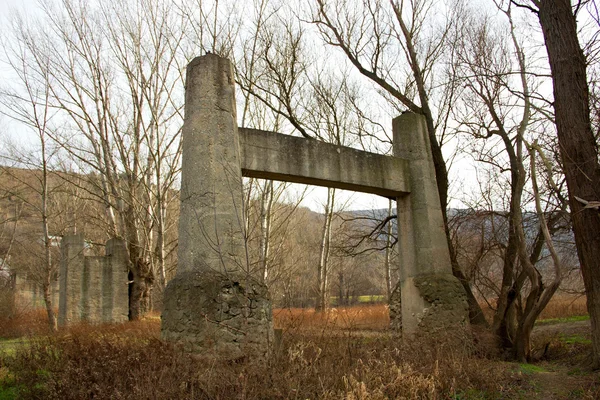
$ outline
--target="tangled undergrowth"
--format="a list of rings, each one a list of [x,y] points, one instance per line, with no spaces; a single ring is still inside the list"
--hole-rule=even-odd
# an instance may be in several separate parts
[[[326,399],[478,399],[539,398],[539,388],[518,364],[502,362],[492,350],[490,333],[456,330],[441,337],[421,337],[418,342],[401,341],[386,329],[387,313],[383,305],[358,308],[333,310],[323,315],[305,310],[287,310],[274,312],[276,326],[283,329],[282,340],[268,361],[252,360],[236,363],[211,362],[185,353],[178,347],[160,340],[160,319],[155,316],[144,321],[101,326],[77,325],[51,335],[41,323],[32,321],[44,315],[31,316],[29,322],[0,325],[0,337],[17,339],[0,341],[0,399]],[[582,359],[589,351],[590,342],[572,332],[566,337],[549,331],[541,344],[547,361],[567,365],[569,360]],[[594,376],[585,376],[575,398],[593,399],[600,395]],[[576,367],[568,367],[567,374]]]
[[[476,348],[456,345],[467,341],[455,336],[449,340],[429,339],[415,343],[402,343],[386,334],[367,336],[348,333],[342,336],[312,335],[289,331],[284,334],[283,341],[268,362],[252,361],[226,364],[197,359],[172,345],[159,340],[157,322],[142,322],[117,326],[90,327],[80,326],[62,334],[31,339],[28,344],[17,348],[13,356],[2,358],[2,368],[11,372],[3,377],[17,392],[20,399],[167,399],[280,399],[299,398],[339,399],[460,398],[461,393],[477,392],[486,397],[506,396],[520,388],[517,379],[510,370],[479,355]]]

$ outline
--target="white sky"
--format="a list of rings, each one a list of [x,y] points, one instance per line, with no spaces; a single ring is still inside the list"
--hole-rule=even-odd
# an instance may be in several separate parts
[[[388,199],[379,196],[353,192],[338,190],[336,197],[338,206],[348,210],[357,210],[388,207]],[[30,141],[27,129],[3,116],[0,115],[0,132],[1,140],[8,140],[12,143],[18,146],[27,146]],[[11,14],[16,10],[22,12],[29,13],[38,6],[38,0],[0,0],[0,19],[1,23],[0,34],[8,28],[7,22]],[[320,187],[310,187],[305,198],[301,204],[317,212],[323,212],[324,206],[327,196],[327,189]],[[11,72],[6,68],[4,55],[0,53],[0,81],[10,79]],[[304,185],[292,185],[290,196],[291,198],[295,197],[295,192],[302,192]]]
[[[475,168],[469,157],[465,156],[461,159],[455,161],[450,170],[451,190],[449,194],[450,202],[450,207],[462,207],[461,203],[457,198],[462,197],[463,192],[468,192],[470,186],[475,182]],[[340,205],[346,203],[346,209],[355,210],[388,207],[388,200],[379,196],[343,191],[339,191],[337,196]],[[0,35],[6,36],[1,32],[7,30],[7,18],[10,14],[11,10],[16,9],[29,13],[37,7],[38,0],[0,0]],[[13,142],[25,145],[28,141],[24,129],[0,116],[0,135],[10,137]],[[303,205],[315,211],[322,212],[326,198],[327,189],[313,186],[309,194],[304,201]],[[4,65],[0,65],[0,80],[11,79]],[[0,53],[0,64],[3,64],[4,55]],[[445,151],[448,156],[451,149],[446,147]],[[297,191],[302,190],[299,185],[295,186]]]

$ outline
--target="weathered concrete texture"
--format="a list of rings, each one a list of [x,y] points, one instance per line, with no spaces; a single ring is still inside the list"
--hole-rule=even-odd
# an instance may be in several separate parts
[[[459,280],[451,274],[430,274],[416,276],[413,280],[415,286],[418,290],[421,297],[427,302],[428,306],[417,317],[421,331],[432,332],[454,326],[468,324],[468,305],[466,295],[463,287]]]
[[[244,229],[242,206],[243,195],[239,143],[236,118],[234,78],[233,70],[230,61],[213,54],[191,60],[187,68],[184,124],[182,132],[182,165],[181,204],[179,233],[178,272],[190,271],[200,265],[222,273],[237,272],[245,268]]]
[[[448,322],[464,322],[467,315],[461,286],[453,280],[430,146],[424,119],[418,115],[407,113],[393,120],[395,159],[356,150],[272,133],[246,129],[242,131],[243,153],[241,157],[236,117],[233,70],[228,60],[212,54],[193,59],[187,70],[185,116],[182,137],[183,150],[178,263],[177,276],[169,283],[165,292],[162,331],[164,339],[183,342],[189,350],[213,353],[217,356],[233,359],[252,354],[268,355],[273,335],[270,304],[264,287],[253,281],[248,275],[244,244],[244,225],[242,209],[242,170],[249,176],[344,188],[392,197],[397,196],[401,269],[400,290],[401,325],[404,335],[433,330],[438,320],[443,327]]]
[[[102,273],[102,320],[105,322],[124,322],[128,320],[129,310],[129,303],[128,278],[129,264],[126,244],[123,239],[113,238],[107,241],[105,251],[105,262]]]
[[[269,353],[273,335],[270,303],[265,287],[256,282],[249,276],[245,248],[242,202],[243,197],[241,165],[235,106],[233,70],[229,60],[211,54],[193,59],[187,69],[185,116],[182,132],[182,175],[177,276],[168,283],[164,296],[161,331],[163,339],[184,343],[188,350],[227,359],[236,359],[246,355],[265,355]]]
[[[81,320],[93,323],[97,323],[102,321],[102,276],[106,261],[105,257],[100,256],[94,257],[86,256],[84,259],[81,294],[82,292],[81,303],[82,301]]]
[[[273,343],[272,312],[266,286],[251,279],[238,280],[230,279],[218,272],[205,270],[201,272],[193,271],[180,273],[170,282],[165,291],[164,298],[162,328],[162,337],[167,340],[182,343],[187,351],[199,353],[208,358],[214,357],[227,360],[236,360],[246,358],[263,358],[268,356]]]
[[[61,245],[61,262],[59,276],[59,302],[58,325],[63,326],[81,319],[82,308],[81,299],[81,293],[83,274],[84,252],[84,239],[82,234],[76,235],[67,235],[62,238]]]
[[[122,239],[112,239],[107,242],[105,256],[92,257],[84,255],[85,244],[83,235],[68,235],[63,237],[61,244],[62,250],[61,270],[60,271],[59,325],[63,326],[80,321],[85,321],[90,323],[111,322],[123,322],[128,320],[128,268],[125,244]]]
[[[19,309],[30,309],[45,308],[45,303],[43,295],[43,290],[38,281],[28,279],[27,274],[20,274],[12,270],[8,278],[14,279],[14,305]],[[53,279],[51,282],[51,298],[53,306],[56,307],[59,305],[59,283],[57,279]],[[2,275],[0,275],[0,282],[2,278]]]
[[[409,192],[408,163],[404,159],[366,152],[351,148],[278,133],[244,128],[239,128],[243,175],[249,177],[278,180],[290,182],[323,186],[374,194],[390,198],[395,198]]]
[[[437,186],[432,154],[424,118],[417,114],[405,113],[393,120],[394,146],[394,155],[409,160],[409,175],[411,191],[409,195],[398,197],[397,202],[399,234],[398,247],[401,273],[400,280],[402,303],[402,329],[404,334],[415,334],[421,332],[423,327],[423,320],[434,321],[438,318],[435,314],[439,312],[442,319],[446,315],[455,315],[459,323],[469,315],[462,308],[462,295],[457,301],[447,296],[437,298],[434,308],[416,285],[421,276],[439,275],[452,277],[452,269]]]

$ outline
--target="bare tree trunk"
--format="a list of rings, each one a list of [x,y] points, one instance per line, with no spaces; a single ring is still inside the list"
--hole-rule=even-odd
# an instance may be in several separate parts
[[[165,217],[166,211],[164,208],[161,200],[158,200],[157,208],[159,208],[158,219],[157,234],[155,252],[155,257],[157,261],[158,265],[158,269],[159,285],[162,291],[166,286],[165,256]]]
[[[592,326],[593,360],[593,368],[600,368],[600,234],[600,215],[596,209],[586,208],[578,199],[586,201],[600,200],[600,168],[597,144],[592,131],[590,120],[589,91],[586,75],[586,60],[578,40],[576,19],[569,0],[543,0],[534,2],[540,7],[538,14],[545,40],[553,79],[555,116],[561,157],[563,163],[569,194],[569,200],[575,240],[587,295],[587,304]]]
[[[387,224],[386,250],[385,251],[384,269],[386,284],[386,293],[388,304],[391,297],[392,290],[391,273],[391,256],[392,250],[391,246],[392,232],[392,220],[391,222],[393,200],[389,199],[388,212],[388,219],[390,219]]]
[[[259,253],[260,275],[263,282],[266,282],[268,277],[268,261],[270,249],[270,236],[271,230],[272,208],[274,196],[273,189],[273,180],[266,181],[262,192],[261,201],[260,219],[261,227],[259,249]]]
[[[531,290],[526,302],[525,309],[517,330],[514,347],[514,357],[517,361],[524,362],[530,361],[531,357],[531,334],[536,320],[558,289],[562,280],[562,264],[557,252],[554,247],[549,228],[541,204],[537,180],[535,153],[536,149],[544,159],[543,152],[534,142],[534,146],[528,146],[530,158],[530,167],[532,184],[537,215],[539,220],[541,232],[545,243],[551,255],[554,266],[554,279],[550,284],[544,287],[541,275],[533,266],[531,260],[531,256],[528,260],[526,253],[525,240],[523,229],[519,232],[522,243],[520,250],[522,263],[531,273]]]
[[[338,273],[338,285],[339,283],[338,298],[337,305],[340,306],[345,305],[344,292],[344,286],[345,282],[344,277],[344,272],[342,267],[340,267],[340,271]]]
[[[52,302],[51,291],[51,285],[53,272],[51,254],[51,243],[48,224],[48,173],[49,175],[46,151],[45,133],[43,129],[39,129],[39,134],[41,149],[42,172],[41,181],[41,207],[42,225],[44,245],[44,267],[42,271],[42,283],[43,295],[47,313],[49,326],[52,331],[56,331],[57,327],[57,321]]]
[[[319,312],[327,310],[328,305],[327,287],[328,285],[328,263],[330,250],[331,230],[331,224],[335,199],[335,189],[331,188],[328,188],[328,196],[325,211],[320,249],[320,256],[317,271],[317,296],[315,310]]]
[[[51,294],[52,284],[51,278],[48,274],[47,279],[44,280],[42,290],[43,288],[43,296],[46,308],[48,319],[48,323],[51,331],[57,331],[57,320],[56,315],[54,311],[54,306],[52,300],[52,296]]]

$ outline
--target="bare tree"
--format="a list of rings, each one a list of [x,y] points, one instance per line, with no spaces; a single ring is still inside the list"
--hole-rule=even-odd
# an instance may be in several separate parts
[[[443,55],[446,43],[454,24],[460,24],[459,19],[446,17],[441,26],[436,28],[428,16],[434,14],[439,22],[439,14],[431,12],[434,2],[424,0],[412,1],[384,1],[372,0],[350,5],[343,1],[332,1],[316,0],[312,13],[312,21],[318,28],[325,43],[340,49],[359,72],[379,87],[382,93],[391,99],[398,110],[408,109],[425,117],[430,140],[440,199],[454,274],[460,280],[468,295],[471,323],[486,324],[480,308],[456,259],[447,224],[448,186],[448,172],[441,148],[446,132],[449,103],[439,108],[439,115],[434,115],[433,88],[445,86],[435,80],[436,66]],[[446,103],[452,100],[454,85],[446,86],[450,91],[440,97]]]
[[[49,226],[51,189],[49,185],[49,177],[51,173],[51,162],[56,153],[49,145],[49,138],[52,128],[50,124],[54,114],[50,104],[50,76],[42,72],[28,69],[30,59],[38,56],[29,52],[26,47],[17,44],[10,55],[9,62],[18,77],[19,91],[9,88],[0,88],[0,103],[3,107],[2,113],[15,120],[27,126],[35,134],[38,150],[30,154],[25,153],[12,146],[6,146],[5,150],[12,147],[11,153],[1,155],[6,160],[18,165],[38,170],[34,181],[22,180],[21,183],[25,185],[36,194],[34,203],[28,197],[22,196],[23,200],[33,207],[39,216],[41,228],[41,238],[43,255],[40,265],[29,272],[35,275],[41,286],[50,328],[55,331],[57,327],[57,321],[51,294],[52,283],[56,276],[56,262],[52,257],[52,241]],[[36,62],[48,62],[43,57]],[[7,173],[11,172],[6,168]]]
[[[494,177],[502,184],[501,173],[505,171],[510,175],[505,184],[509,194],[506,200],[507,211],[503,214],[491,215],[491,221],[506,218],[506,238],[495,238],[501,259],[501,282],[495,289],[498,296],[492,327],[504,347],[511,349],[513,357],[521,361],[530,360],[530,336],[535,320],[558,288],[563,274],[560,259],[554,249],[551,236],[564,208],[564,203],[559,202],[556,210],[549,201],[543,209],[535,169],[535,160],[530,156],[528,160],[527,144],[534,139],[550,125],[544,103],[535,106],[536,75],[532,74],[522,45],[518,39],[513,21],[511,4],[501,9],[508,21],[507,32],[495,32],[488,21],[474,22],[465,31],[466,40],[458,54],[463,86],[466,87],[463,126],[479,142],[474,142],[473,149],[478,159],[496,171]],[[527,203],[526,186],[528,177],[532,179],[533,198],[537,211],[537,222],[540,226],[535,237],[528,241],[527,224],[523,215],[523,209]],[[544,283],[538,266],[544,245],[552,253],[556,273],[550,284]],[[483,237],[476,258],[481,259],[486,253]],[[527,170],[527,162],[531,167],[531,175]],[[514,61],[510,54],[515,54]]]
[[[593,363],[594,368],[600,368],[600,288],[600,238],[597,233],[600,229],[600,216],[595,208],[589,207],[590,201],[597,201],[600,197],[600,163],[598,159],[598,143],[593,133],[590,117],[590,93],[586,76],[586,60],[578,39],[576,15],[585,2],[579,1],[573,6],[569,0],[533,0],[527,3],[513,2],[517,5],[530,8],[538,16],[544,37],[553,79],[555,120],[558,134],[559,147],[567,183],[574,234],[586,290],[588,309],[592,325]]]
[[[15,39],[30,53],[38,56],[28,61],[27,68],[48,77],[48,104],[65,127],[48,137],[66,152],[79,173],[87,178],[81,189],[105,206],[104,224],[107,236],[122,236],[127,242],[132,282],[130,305],[130,318],[139,318],[149,307],[150,292],[157,277],[161,287],[166,283],[166,262],[176,243],[167,238],[174,227],[171,204],[176,197],[173,187],[177,180],[180,151],[179,135],[183,102],[182,73],[186,58],[183,42],[188,33],[186,19],[174,13],[168,4],[153,0],[130,2],[100,2],[92,6],[71,0],[65,0],[57,4],[44,4],[40,23],[34,28],[21,19],[14,24]],[[37,34],[39,26],[45,26],[43,32]],[[25,67],[14,65],[15,71]]]

